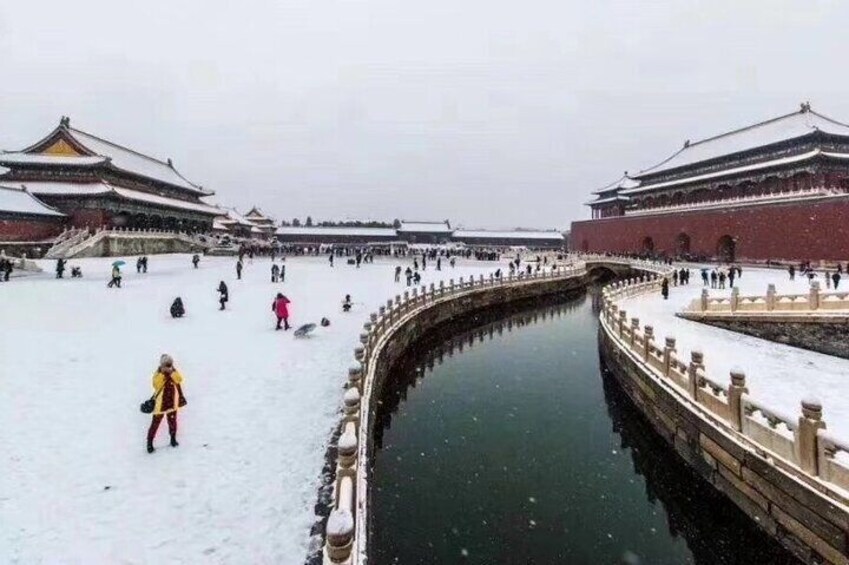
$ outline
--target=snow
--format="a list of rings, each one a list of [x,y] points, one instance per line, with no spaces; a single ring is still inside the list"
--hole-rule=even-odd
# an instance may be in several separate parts
[[[638,187],[641,182],[631,178],[626,174],[616,181],[598,190],[590,192],[593,194],[603,194],[609,192]]]
[[[87,166],[99,164],[106,162],[107,158],[103,156],[76,156],[41,154],[34,154],[11,152],[6,153],[0,153],[0,163],[13,164],[37,164],[60,165],[68,165]]]
[[[658,165],[642,171],[638,177],[658,173],[728,155],[807,135],[817,130],[842,136],[849,136],[849,127],[812,111],[797,111],[780,117],[690,144],[677,152]]]
[[[39,201],[36,197],[24,190],[5,186],[0,186],[0,212],[49,216],[63,216],[65,215]]]
[[[322,235],[345,236],[384,237],[396,237],[398,232],[393,228],[346,227],[296,227],[284,226],[277,228],[276,233],[280,235]]]
[[[730,372],[736,369],[745,372],[750,397],[755,403],[777,413],[800,416],[802,399],[812,397],[822,398],[824,420],[830,432],[845,441],[849,438],[849,405],[845,401],[849,393],[849,383],[845,376],[849,371],[849,360],[782,345],[676,317],[675,313],[683,310],[699,297],[703,288],[699,268],[691,268],[691,282],[688,286],[670,287],[669,300],[664,301],[660,293],[623,300],[620,304],[629,317],[638,317],[642,324],[653,325],[657,342],[661,343],[665,336],[675,336],[679,359],[689,363],[691,351],[703,350],[707,376],[723,384],[730,382]],[[800,274],[792,283],[786,271],[744,268],[742,278],[736,279],[735,286],[740,287],[740,297],[766,295],[767,284],[774,283],[779,294],[807,294],[808,280]],[[708,289],[711,297],[731,297],[730,288],[723,290]]]
[[[39,262],[46,272],[0,286],[0,308],[7,322],[0,349],[4,365],[0,387],[0,469],[0,563],[302,563],[307,553],[321,471],[330,434],[339,422],[345,382],[362,327],[371,312],[407,287],[393,282],[395,261],[379,259],[358,269],[340,263],[330,269],[325,257],[288,257],[285,284],[271,284],[269,258],[246,260],[242,281],[235,280],[235,259],[203,257],[198,270],[192,269],[189,255],[150,256],[149,273],[136,275],[133,257],[126,257],[123,289],[106,289],[112,259],[70,260],[83,269],[84,279],[53,279],[54,262]],[[157,438],[155,454],[146,454],[143,443],[150,417],[139,412],[139,404],[152,394],[151,376],[162,353],[171,354],[185,379],[184,388],[189,405],[179,415],[179,448],[168,447],[164,422]],[[290,332],[275,332],[271,304],[278,290],[290,297],[293,326],[329,317],[331,326],[317,329],[311,340],[295,340]],[[424,283],[504,269],[504,264],[460,260],[455,269],[421,271]],[[221,279],[230,286],[230,303],[226,312],[218,312],[216,287]],[[182,296],[188,317],[172,320],[167,309],[175,296]],[[350,293],[355,304],[351,314],[340,313],[340,300]]]
[[[354,528],[354,522],[353,517],[350,511],[346,509],[335,509],[329,516],[327,524],[327,531],[328,535],[337,536],[341,536],[350,535]]]
[[[42,182],[26,182],[25,185],[29,191],[34,194],[53,195],[84,195],[103,194],[111,191],[111,186],[103,182],[84,183],[64,182]]]

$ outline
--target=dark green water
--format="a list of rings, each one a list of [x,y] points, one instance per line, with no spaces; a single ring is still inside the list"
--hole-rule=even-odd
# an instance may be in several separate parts
[[[757,528],[734,506],[688,469],[655,433],[599,365],[593,293],[563,304],[501,315],[500,321],[478,319],[477,327],[454,330],[454,335],[434,336],[396,369],[392,381],[399,383],[384,393],[373,472],[371,562],[377,565],[453,563],[560,564],[679,564],[794,563],[793,559]]]

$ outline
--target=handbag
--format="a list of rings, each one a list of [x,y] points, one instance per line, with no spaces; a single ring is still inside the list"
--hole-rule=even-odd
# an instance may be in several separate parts
[[[154,411],[155,407],[156,398],[162,391],[164,387],[156,391],[152,397],[148,399],[141,403],[140,407],[140,411],[146,414],[150,414]]]

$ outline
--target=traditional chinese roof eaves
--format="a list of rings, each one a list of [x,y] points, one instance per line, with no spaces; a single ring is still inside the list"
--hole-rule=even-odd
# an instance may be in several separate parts
[[[625,195],[618,194],[608,197],[600,198],[596,200],[587,202],[584,204],[590,206],[599,204],[603,204],[618,201],[629,201],[631,198]]]
[[[801,154],[749,165],[727,169],[710,173],[677,179],[670,181],[642,185],[635,189],[623,191],[623,194],[633,194],[708,180],[766,169],[774,167],[800,163],[814,159],[821,156],[829,158],[842,159],[849,159],[849,154],[830,152],[825,152],[818,149]]]
[[[813,111],[808,104],[803,104],[801,110],[692,143],[686,142],[684,147],[662,162],[639,173],[633,177],[639,179],[741,153],[790,140],[797,139],[819,132],[849,138],[849,126]]]
[[[73,156],[38,154],[34,154],[19,152],[0,152],[0,163],[7,165],[28,165],[32,164],[37,165],[74,166],[87,167],[104,164],[109,161],[108,157],[101,156],[97,155],[93,156]]]
[[[598,195],[602,194],[635,188],[639,186],[640,182],[631,178],[627,173],[616,181],[598,190],[592,192],[590,193]]]
[[[107,160],[89,164],[102,164],[115,170],[169,185],[209,197],[213,193],[190,181],[175,169],[171,160],[163,161],[84,131],[71,127],[69,119],[63,118],[59,126],[41,140],[18,153],[36,154],[57,138],[64,139],[77,150],[85,154],[81,158],[90,157],[106,158]],[[59,160],[53,159],[36,164],[63,164],[61,159],[72,159],[81,157],[58,155]],[[69,161],[65,164],[77,164],[83,161]]]
[[[88,183],[36,182],[28,182],[24,185],[28,191],[36,195],[49,196],[115,196],[129,200],[176,209],[186,210],[209,214],[216,214],[220,212],[218,208],[202,202],[187,201],[114,186],[103,181]]]
[[[0,213],[62,217],[65,217],[61,212],[43,202],[23,188],[17,188],[0,185]]]

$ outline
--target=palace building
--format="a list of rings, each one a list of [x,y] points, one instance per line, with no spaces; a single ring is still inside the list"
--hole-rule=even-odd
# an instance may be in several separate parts
[[[191,232],[209,232],[214,218],[222,211],[201,199],[214,193],[188,180],[177,171],[170,159],[164,161],[72,127],[69,118],[63,117],[59,125],[45,137],[25,149],[13,152],[0,152],[0,184],[19,188],[24,187],[28,193],[67,216],[66,227],[151,228]]]
[[[636,253],[728,261],[743,260],[849,260],[849,126],[818,113],[805,102],[798,111],[696,142],[687,141],[680,150],[653,167],[624,177],[594,192],[595,198],[589,203],[593,219],[572,223],[571,238],[573,249],[590,252]]]

